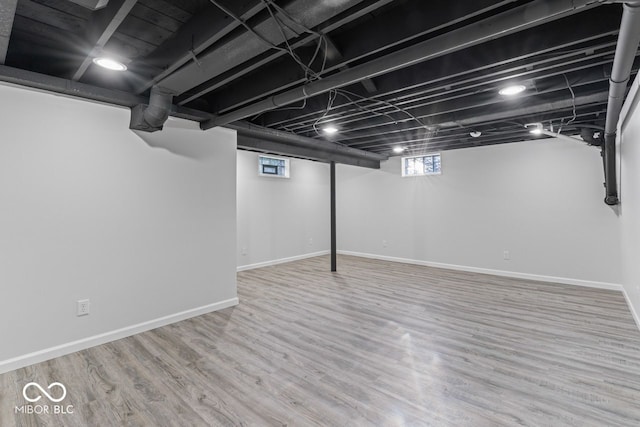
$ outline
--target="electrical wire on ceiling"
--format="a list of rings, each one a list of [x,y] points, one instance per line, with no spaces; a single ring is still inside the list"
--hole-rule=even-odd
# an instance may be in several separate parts
[[[423,127],[430,131],[431,129],[415,116],[406,110],[390,102],[380,99],[374,99],[357,94],[344,89],[336,89],[337,93],[345,98],[358,108],[369,113],[381,116],[385,116],[392,120],[397,125],[397,120],[388,114],[374,111],[369,108],[363,106],[356,101],[353,101],[350,96],[356,97],[362,100],[370,102],[381,103],[393,108],[398,111],[404,113]],[[285,10],[271,0],[261,0],[269,6],[266,7],[272,6],[279,12],[292,22],[297,25],[305,31],[316,36],[325,38],[325,36],[308,28],[297,21]],[[322,74],[326,65],[326,51],[328,48],[328,44],[325,40],[325,53],[321,71],[317,74]],[[273,13],[271,14],[272,18],[282,24]],[[325,112],[321,118],[324,118],[328,112],[325,108]],[[315,128],[319,120],[314,123],[314,130]],[[314,59],[317,54],[317,50],[316,52]],[[319,75],[317,78],[321,78]]]
[[[560,134],[564,126],[568,126],[569,125],[575,121],[577,117],[576,110],[576,100],[575,93],[569,81],[567,76],[564,73],[562,74],[564,78],[572,97],[572,112],[573,116],[572,117],[565,125],[562,120],[557,133]]]
[[[261,35],[256,31],[242,19],[216,0],[210,0],[211,3],[237,22],[264,44],[270,48],[283,52],[293,58],[293,60],[307,72],[314,76],[318,74],[309,67],[306,63],[305,65],[296,53],[292,50],[287,38],[284,34],[280,22],[276,19],[276,23],[281,30],[286,44],[288,48],[281,47],[273,43]],[[319,50],[320,46],[323,42],[323,38],[321,37],[318,42],[318,46],[317,50]],[[271,10],[267,7],[271,15]],[[267,5],[267,2],[262,1]]]
[[[361,105],[347,94],[353,95],[360,96],[348,91],[342,90],[337,90],[338,94],[348,100],[352,104],[363,111],[367,112],[371,114],[379,116],[388,118],[394,122],[394,124],[398,124],[398,122],[395,118],[390,115],[386,113],[381,113]]]
[[[271,17],[277,25],[286,46],[289,55],[302,67],[305,72],[305,81],[309,82],[314,80],[321,79],[320,74],[325,71],[328,46],[325,35],[308,29],[296,21],[285,11],[270,0],[262,0]],[[273,6],[278,11],[286,16],[290,20],[298,25],[305,30],[305,31],[318,37],[318,41],[314,53],[308,63],[304,64],[297,54],[294,51],[285,32],[285,26],[297,36],[301,35],[300,34],[284,23],[271,8]],[[325,52],[321,68],[319,72],[314,71],[311,66],[316,59],[323,44],[325,45],[324,52]]]
[[[318,135],[320,135],[320,133],[318,129],[317,128],[318,123],[329,113],[337,96],[337,91],[335,90],[330,90],[328,93],[328,99],[327,106],[324,112],[313,124],[313,128]]]
[[[407,115],[427,130],[432,130],[419,119],[405,109],[387,101],[379,99],[374,99],[357,94],[344,89],[334,89],[335,93],[345,98],[359,109],[368,113],[380,116],[385,116],[397,124],[397,120],[388,114],[377,112],[360,104],[359,102],[353,100],[351,96],[356,97],[362,100],[375,103],[381,103],[391,107]],[[324,40],[325,36],[306,27],[297,21],[282,8],[274,3],[272,0],[262,0],[267,6],[272,17],[281,27],[281,32],[286,41],[283,27],[284,23],[269,9],[271,5],[279,12],[285,16],[292,22],[299,26],[305,31],[320,37]],[[330,93],[328,100],[328,107],[320,117],[313,124],[313,128],[318,135],[320,134],[317,128],[317,124],[329,113],[335,101],[335,95]],[[321,80],[320,74],[325,70],[328,46],[328,43],[325,39],[325,52],[321,71],[312,76]],[[317,48],[309,65],[314,61],[317,55]],[[293,53],[292,49],[288,49]],[[306,81],[310,81],[308,77]]]
[[[345,93],[359,98],[365,100],[378,103],[381,103],[395,109],[399,112],[406,114],[410,119],[418,123],[422,127],[429,131],[433,130],[421,120],[407,110],[395,104],[382,99],[374,99],[362,96],[362,95],[342,89],[339,89],[339,92]],[[373,113],[385,115],[391,117],[386,114],[373,111]],[[392,118],[397,125],[398,121]],[[354,102],[355,106],[358,104]]]
[[[305,83],[321,79],[326,67],[327,57],[329,46],[325,34],[310,29],[295,19],[284,9],[271,0],[261,0],[269,14],[277,26],[285,44],[286,48],[275,45],[257,32],[243,20],[216,0],[210,0],[210,2],[239,23],[248,31],[269,47],[285,53],[293,59],[302,69],[305,73]],[[397,124],[398,120],[388,114],[376,112],[354,100],[350,97],[356,97],[363,101],[386,105],[405,114],[429,132],[433,131],[419,119],[408,111],[388,101],[367,97],[342,89],[336,89],[329,92],[327,106],[322,115],[312,124],[317,135],[321,135],[317,128],[318,123],[328,115],[338,95],[345,98],[359,109],[368,113],[387,117]],[[293,49],[286,34],[286,29],[299,36],[299,32],[294,29],[293,25],[297,26],[303,32],[316,36],[318,40],[315,51],[308,63],[305,64]],[[322,63],[319,71],[315,71],[311,67],[316,60],[321,49],[324,51]],[[280,108],[277,110],[296,110],[305,109],[307,102],[306,98],[301,106]],[[292,25],[288,25],[278,17],[278,13],[286,18]],[[258,115],[252,119],[257,119]]]

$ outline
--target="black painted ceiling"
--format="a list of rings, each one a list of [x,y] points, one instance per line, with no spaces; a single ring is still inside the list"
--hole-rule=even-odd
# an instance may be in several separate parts
[[[175,104],[203,113],[202,118],[229,112],[310,81],[325,78],[388,53],[463,27],[471,30],[484,19],[543,1],[514,1],[388,0],[376,1],[348,0],[179,0],[110,0],[106,7],[95,11],[68,0],[18,0],[4,66],[146,97],[153,83],[173,90]],[[536,138],[523,125],[537,121],[571,136],[579,133],[582,128],[602,127],[605,116],[609,76],[622,10],[621,5],[598,5],[503,37],[397,70],[290,105],[245,118],[256,124],[382,154],[391,154],[392,147],[403,146],[410,152],[433,151],[512,142]],[[120,73],[100,69],[89,60],[104,52],[127,62],[128,70]],[[497,90],[511,83],[524,84],[527,90],[513,97],[499,95]],[[322,130],[329,122],[340,130],[329,137]]]

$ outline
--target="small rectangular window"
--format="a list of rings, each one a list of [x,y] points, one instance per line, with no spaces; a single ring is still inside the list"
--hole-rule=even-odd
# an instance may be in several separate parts
[[[264,176],[268,176],[285,178],[289,178],[289,159],[272,157],[263,156],[259,156],[259,162],[258,167],[259,175]]]
[[[419,156],[405,157],[402,158],[402,177],[411,176],[417,176],[428,175],[441,174],[441,155],[438,153],[434,154],[431,154]]]

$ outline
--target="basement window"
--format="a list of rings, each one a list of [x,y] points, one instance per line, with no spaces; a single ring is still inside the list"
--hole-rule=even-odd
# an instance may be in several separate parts
[[[405,157],[402,158],[402,177],[413,176],[417,176],[441,174],[441,156],[439,152],[434,154],[431,154],[419,156]]]
[[[259,175],[263,176],[267,176],[285,178],[289,178],[289,172],[290,166],[289,159],[266,156],[259,156]]]

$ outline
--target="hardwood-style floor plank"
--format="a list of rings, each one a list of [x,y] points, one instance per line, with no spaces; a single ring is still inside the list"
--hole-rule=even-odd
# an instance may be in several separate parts
[[[240,305],[18,370],[0,376],[0,426],[118,426],[225,426],[250,425],[351,426],[640,426],[640,334],[620,292],[515,279],[341,256],[338,273],[329,272],[327,256],[238,273]],[[16,414],[14,408],[25,403],[21,388],[31,380],[45,385],[58,380],[67,386],[68,396],[61,404],[75,406],[73,415]]]

